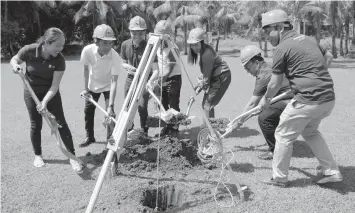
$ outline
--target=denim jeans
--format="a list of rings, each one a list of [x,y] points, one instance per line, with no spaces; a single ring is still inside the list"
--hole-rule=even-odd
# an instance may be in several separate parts
[[[61,96],[59,90],[49,102],[48,101],[47,107],[48,111],[55,116],[57,121],[60,126],[59,131],[61,138],[67,150],[75,156],[75,150],[74,148],[72,136],[65,118],[63,110]],[[37,112],[36,104],[32,98],[28,90],[24,90],[24,99],[29,115],[31,124],[30,133],[30,137],[35,155],[42,155],[41,142],[41,132],[43,121],[42,116]],[[41,102],[47,93],[35,93]]]
[[[202,105],[204,111],[208,118],[214,118],[215,116],[215,112],[214,108],[220,101],[224,95],[228,88],[231,82],[231,71],[227,71],[211,79],[210,86],[208,90],[205,94],[203,98]]]
[[[94,122],[95,112],[96,106],[89,101],[86,100],[85,103],[84,113],[85,115],[85,123],[86,137],[92,140],[94,140],[95,139],[94,134]],[[105,99],[105,102],[109,100],[110,92],[111,91],[107,91],[100,93],[95,93],[91,91],[88,91],[97,103],[100,97],[102,93],[103,94]]]
[[[338,167],[322,135],[318,130],[321,120],[330,115],[335,105],[335,100],[318,105],[308,105],[292,99],[287,105],[280,117],[280,122],[275,133],[276,143],[273,160],[273,177],[275,180],[283,182],[287,181],[288,172],[293,149],[293,143],[299,135],[302,135],[308,145],[311,149],[318,160],[322,168],[325,175],[330,175],[339,173]]]

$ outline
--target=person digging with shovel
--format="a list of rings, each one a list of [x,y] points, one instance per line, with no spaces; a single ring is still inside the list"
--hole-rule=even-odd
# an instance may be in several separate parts
[[[272,70],[271,65],[264,61],[264,59],[261,55],[261,49],[254,45],[248,45],[241,50],[240,58],[243,66],[246,71],[250,74],[255,77],[255,84],[252,96],[246,105],[243,113],[248,111],[258,105],[261,99],[265,93],[272,74]],[[293,95],[287,97],[272,104],[267,108],[263,109],[263,110],[258,116],[258,120],[259,126],[262,132],[267,144],[269,147],[269,151],[257,157],[264,160],[268,160],[272,159],[276,141],[274,136],[275,130],[279,123],[281,113],[282,113],[290,99],[292,99]],[[281,87],[276,95],[283,94],[281,93],[285,92],[290,89],[289,83],[284,76]],[[242,120],[241,123],[245,123]]]
[[[293,150],[293,142],[301,135],[314,153],[320,164],[319,170],[323,176],[316,184],[323,184],[344,181],[337,164],[326,142],[318,129],[322,120],[330,115],[335,105],[335,96],[333,80],[329,73],[328,68],[332,60],[332,56],[312,38],[298,33],[294,30],[285,11],[278,9],[269,11],[262,15],[262,27],[268,39],[276,42],[271,42],[272,46],[276,46],[273,56],[272,75],[265,94],[259,103],[259,107],[263,109],[268,107],[271,100],[278,91],[282,83],[284,74],[289,81],[294,95],[294,97],[287,105],[280,117],[280,121],[276,129],[275,134],[276,142],[272,166],[273,172],[272,177],[261,181],[266,184],[284,187],[288,185],[288,173]]]
[[[22,70],[21,64],[26,61],[26,69],[25,76],[28,80],[30,86],[37,97],[42,102],[37,106],[31,95],[29,88],[25,86],[24,91],[24,99],[29,115],[31,123],[30,133],[30,137],[35,156],[34,163],[33,163],[35,167],[43,167],[45,163],[42,157],[41,138],[41,133],[43,121],[41,114],[46,112],[47,110],[55,116],[56,120],[61,127],[58,129],[61,138],[66,148],[71,154],[75,156],[75,151],[72,136],[64,115],[61,96],[59,89],[60,83],[66,68],[65,60],[61,52],[65,43],[65,38],[64,34],[60,29],[52,27],[46,30],[43,36],[35,43],[22,47],[16,55],[10,61],[14,73],[19,74]],[[74,171],[79,173],[83,171],[83,167],[79,161],[70,159],[70,163]]]
[[[113,43],[116,39],[113,31],[111,27],[105,24],[101,24],[96,27],[93,34],[94,42],[95,42],[84,47],[81,54],[81,61],[84,66],[84,89],[81,94],[83,96],[91,95],[96,103],[99,99],[101,94],[104,94],[106,108],[110,117],[115,117],[114,107],[115,97],[116,97],[117,81],[122,61],[119,55],[112,47]],[[78,146],[85,147],[95,142],[94,131],[94,119],[96,106],[88,100],[85,100],[85,107],[84,109],[85,119],[86,140]],[[107,140],[111,136],[113,129],[110,125],[106,125],[107,131]]]
[[[167,42],[163,41],[162,47],[158,49],[157,53],[158,63],[158,70],[155,70],[150,78],[147,83],[147,87],[154,91],[154,87],[160,87],[155,85],[161,75],[162,77],[162,103],[166,111],[170,108],[174,109],[180,113],[180,106],[179,108],[181,87],[182,85],[181,69],[171,51],[175,51],[179,57],[180,52],[177,46],[174,44],[174,49],[172,50],[169,48]],[[167,20],[162,20],[157,23],[155,27],[154,33],[160,34],[167,35],[171,36],[173,34],[171,26],[171,20],[169,19]],[[168,124],[160,131],[160,136],[169,135],[177,135],[179,126],[174,124]]]
[[[208,118],[215,118],[215,112],[214,108],[221,100],[228,88],[231,82],[231,72],[229,67],[212,47],[204,42],[206,35],[205,31],[201,28],[195,28],[189,32],[189,36],[187,42],[189,44],[188,53],[188,64],[196,64],[198,56],[200,56],[199,63],[200,68],[203,76],[202,80],[197,83],[196,89],[201,88],[205,91],[202,104],[204,111]]]

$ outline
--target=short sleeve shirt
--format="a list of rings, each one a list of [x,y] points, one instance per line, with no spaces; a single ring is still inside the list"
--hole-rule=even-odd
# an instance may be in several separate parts
[[[322,45],[318,45],[315,40],[307,36],[301,35],[292,30],[283,35],[280,44],[276,47],[273,58],[273,65],[272,69],[275,74],[285,74],[295,95],[294,99],[302,103],[309,104],[320,104],[335,100],[335,95],[333,85],[333,81],[328,71],[325,67],[326,62],[324,56],[326,54],[326,50]]]
[[[133,43],[132,39],[127,39],[129,40],[124,41],[121,46],[121,55],[122,59],[127,61],[128,63],[129,64],[136,68],[138,68],[139,64],[141,60],[147,44],[147,42],[146,40],[142,40],[137,47]],[[128,77],[129,78],[133,78],[134,76],[129,74]],[[157,58],[156,59],[155,57],[154,62],[157,62]]]
[[[60,52],[56,57],[51,56],[47,59],[45,59],[41,56],[42,48],[42,44],[35,43],[27,45],[20,49],[17,55],[19,59],[26,62],[26,71],[25,75],[28,77],[29,83],[34,91],[34,92],[39,93],[47,93],[50,88],[52,84],[54,72],[59,71],[63,72],[66,68],[65,60],[62,54]]]
[[[90,44],[84,47],[81,54],[81,62],[85,65],[89,66],[89,76],[88,87],[90,91],[97,93],[105,92],[110,90],[112,75],[119,75],[119,71],[122,70],[122,62],[121,58],[117,52],[113,49],[110,50],[108,54],[101,56],[98,52],[98,46],[94,43],[95,44]]]
[[[264,62],[261,67],[260,71],[256,77],[255,85],[253,93],[254,96],[262,96],[266,93],[268,84],[269,83],[273,72],[272,71],[272,65],[265,62]],[[282,83],[282,85],[280,89],[276,95],[282,94],[284,92],[290,89],[289,83],[287,79],[284,76]]]

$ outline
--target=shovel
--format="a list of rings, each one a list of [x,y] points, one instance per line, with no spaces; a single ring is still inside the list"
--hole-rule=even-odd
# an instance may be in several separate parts
[[[83,164],[82,160],[78,158],[63,147],[58,128],[62,127],[57,123],[55,116],[52,114],[47,110],[45,112],[40,114],[45,118],[45,119],[51,130],[51,134],[55,136],[57,142],[56,144],[63,154],[69,159],[71,159],[79,162]],[[19,75],[30,93],[31,96],[36,104],[37,105],[41,104],[41,102],[36,95],[33,90],[30,84],[29,83],[27,78],[22,71],[19,71]]]

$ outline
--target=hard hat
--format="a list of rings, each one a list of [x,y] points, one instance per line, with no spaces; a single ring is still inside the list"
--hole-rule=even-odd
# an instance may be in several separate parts
[[[275,9],[267,12],[263,14],[262,15],[262,28],[263,28],[269,25],[277,23],[288,22],[290,21],[285,11],[279,9]]]
[[[255,56],[261,53],[263,51],[260,48],[254,45],[247,45],[249,46],[245,46],[241,51],[240,57],[242,64],[242,66],[244,66]]]
[[[130,20],[129,26],[129,30],[138,30],[136,31],[146,30],[147,28],[145,20],[141,17],[140,16],[136,16]]]
[[[102,40],[110,40],[108,41],[116,40],[114,33],[111,27],[105,24],[101,24],[96,27],[93,34],[93,38],[101,39]]]
[[[199,42],[203,40],[205,40],[205,31],[201,28],[195,28],[190,31],[189,36],[187,42],[189,44],[194,44]]]
[[[167,20],[160,20],[156,25],[154,31],[154,33],[162,34],[166,34],[171,35],[172,33],[172,31],[170,23],[169,24]]]

